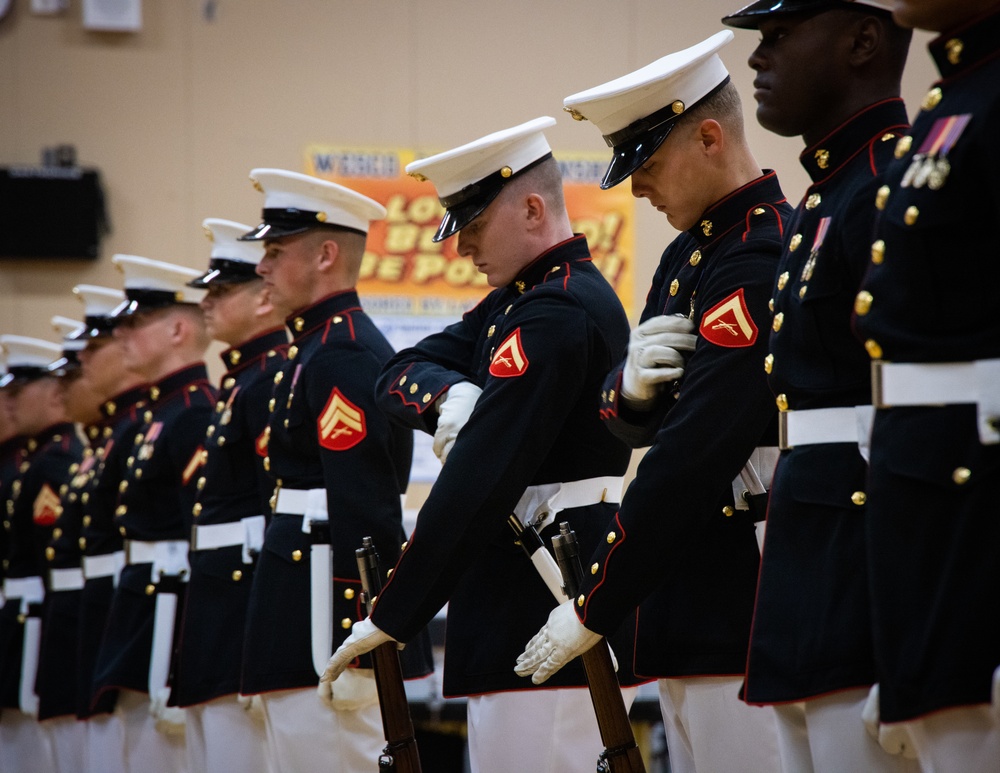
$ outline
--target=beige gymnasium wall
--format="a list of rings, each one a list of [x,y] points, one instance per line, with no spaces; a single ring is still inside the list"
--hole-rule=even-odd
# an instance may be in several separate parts
[[[303,169],[303,146],[315,141],[348,146],[397,146],[439,150],[546,113],[560,121],[548,134],[555,151],[606,150],[596,130],[561,113],[562,97],[627,72],[718,31],[720,17],[738,7],[739,0],[171,0],[143,0],[143,31],[132,34],[96,33],[82,29],[80,0],[70,0],[68,12],[55,16],[35,15],[28,0],[14,0],[10,14],[0,22],[0,165],[37,163],[42,147],[63,143],[76,145],[80,163],[102,171],[113,229],[98,261],[0,261],[0,332],[56,338],[47,320],[54,314],[79,316],[81,308],[69,291],[79,281],[120,286],[109,256],[123,251],[200,267],[208,257],[200,223],[207,215],[255,223],[261,203],[246,176],[254,165]],[[752,78],[745,61],[758,40],[755,32],[737,31],[735,42],[722,53],[745,102],[750,136],[760,164],[778,169],[790,200],[798,202],[807,180],[797,161],[801,140],[776,138],[760,129],[753,118]],[[661,215],[639,201],[636,243],[636,307],[638,311],[662,247],[675,235]],[[929,36],[915,37],[903,93],[913,113],[934,73],[924,47]],[[17,228],[0,213],[0,228]],[[52,212],[52,228],[59,228],[59,212]]]

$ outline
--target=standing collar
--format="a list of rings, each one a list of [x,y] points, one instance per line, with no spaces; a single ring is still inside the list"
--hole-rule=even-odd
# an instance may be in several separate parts
[[[574,234],[574,236],[547,249],[526,266],[507,287],[516,294],[521,294],[543,281],[546,275],[553,270],[553,260],[556,264],[590,259],[590,253],[585,236],[581,234]]]
[[[928,48],[942,77],[942,81],[963,75],[1000,53],[1000,10],[994,9],[986,14],[976,18],[959,27],[944,32],[929,43]]]
[[[858,112],[825,137],[805,150],[800,156],[800,162],[808,173],[814,184],[822,182],[835,175],[856,155],[869,145],[872,140],[882,136],[894,137],[893,131],[905,131],[908,127],[905,105],[900,98],[891,98],[869,105]]]
[[[692,227],[687,231],[702,248],[708,247],[737,226],[745,228],[748,214],[754,213],[765,205],[773,206],[785,202],[785,197],[781,190],[776,174],[773,170],[764,170],[763,174],[732,192],[709,207]]]
[[[315,303],[289,316],[286,320],[286,324],[296,340],[318,328],[334,315],[361,310],[360,300],[354,288],[326,296]]]
[[[102,416],[105,420],[113,420],[123,412],[138,406],[147,396],[149,391],[149,386],[137,386],[119,393],[101,404],[100,409]]]
[[[288,343],[284,327],[277,327],[262,333],[234,347],[228,349],[220,354],[222,360],[230,374],[242,369],[280,347],[285,347]]]

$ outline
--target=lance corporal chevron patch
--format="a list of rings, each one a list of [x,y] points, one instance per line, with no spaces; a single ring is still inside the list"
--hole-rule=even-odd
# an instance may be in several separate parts
[[[527,370],[529,363],[521,341],[520,328],[517,328],[513,333],[509,335],[496,351],[491,361],[489,373],[495,377],[504,378],[521,376]]]
[[[710,309],[703,317],[699,330],[700,334],[711,343],[728,348],[752,347],[757,338],[758,330],[751,317],[745,301],[743,289],[741,288]]]

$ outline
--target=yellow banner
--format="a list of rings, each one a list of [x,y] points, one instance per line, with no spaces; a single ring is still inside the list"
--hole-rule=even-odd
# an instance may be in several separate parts
[[[409,149],[357,149],[314,144],[305,148],[305,171],[309,174],[343,184],[382,203],[389,212],[385,220],[371,224],[359,285],[367,309],[376,314],[458,316],[479,301],[491,289],[471,261],[456,254],[456,237],[437,244],[431,240],[443,214],[432,183],[418,181],[404,174],[405,165],[419,156]],[[574,232],[586,234],[594,261],[612,285],[630,315],[632,311],[634,223],[634,201],[626,184],[601,192],[598,183],[608,161],[606,155],[556,154],[563,172],[566,203]]]

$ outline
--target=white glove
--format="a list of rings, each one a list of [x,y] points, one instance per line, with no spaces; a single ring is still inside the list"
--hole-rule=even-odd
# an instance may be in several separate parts
[[[587,629],[580,621],[574,609],[575,600],[568,600],[551,611],[547,622],[528,643],[524,652],[518,656],[515,671],[519,676],[532,675],[532,682],[537,685],[543,683],[553,674],[575,658],[588,650],[601,640],[602,636]]]
[[[868,732],[886,752],[893,755],[900,754],[905,758],[916,759],[917,755],[905,724],[897,724],[885,725],[880,723],[879,700],[879,686],[876,682],[871,689],[862,711],[862,719]]]
[[[483,389],[470,382],[464,381],[452,385],[435,403],[439,416],[437,427],[433,441],[433,451],[443,465],[459,433],[468,420]]]
[[[264,709],[262,699],[260,695],[249,695],[237,694],[237,702],[244,710],[253,721],[264,723]]]
[[[330,708],[337,711],[356,711],[378,704],[378,693],[373,669],[357,668],[346,668],[335,681],[320,681],[318,690],[321,700]]]
[[[155,718],[155,727],[158,732],[170,736],[181,736],[185,735],[186,714],[185,710],[179,707],[166,705],[166,695],[160,696],[150,695],[149,713]]]
[[[353,660],[363,654],[388,641],[392,641],[391,637],[373,624],[369,617],[354,623],[352,632],[334,653],[320,678],[319,689],[320,697],[326,700],[330,693],[331,688],[326,685],[338,679]]]
[[[663,384],[675,381],[684,373],[684,361],[680,351],[693,351],[698,337],[690,332],[694,327],[693,322],[685,317],[676,315],[670,316],[662,315],[648,319],[631,332],[621,386],[622,397],[628,402],[639,407],[649,404],[655,399]]]

